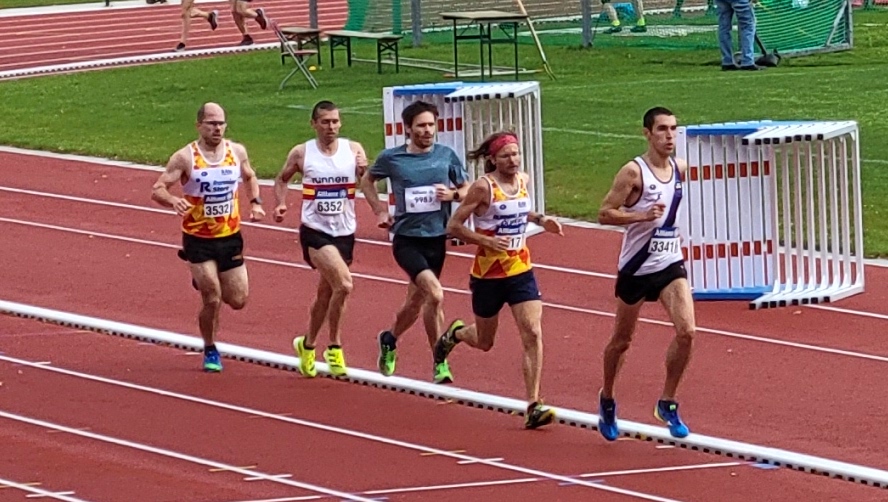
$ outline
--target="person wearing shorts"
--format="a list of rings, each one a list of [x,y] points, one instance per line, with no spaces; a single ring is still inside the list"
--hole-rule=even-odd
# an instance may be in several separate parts
[[[200,137],[174,153],[152,189],[152,200],[163,206],[173,208],[182,219],[182,248],[177,255],[189,264],[192,276],[192,285],[201,292],[202,305],[198,318],[199,329],[204,342],[204,370],[214,372],[222,371],[221,357],[215,345],[222,302],[237,310],[244,308],[248,297],[248,279],[244,258],[244,243],[240,228],[239,183],[243,181],[250,199],[251,221],[259,221],[265,216],[257,177],[249,161],[245,146],[224,138],[227,123],[224,110],[217,103],[205,103],[197,112],[197,129]],[[183,197],[173,196],[169,190],[178,182],[182,185]]]
[[[662,393],[654,408],[654,417],[667,425],[671,435],[680,438],[689,435],[689,429],[679,416],[676,392],[690,360],[695,330],[694,303],[685,267],[677,216],[683,199],[682,179],[688,164],[682,159],[673,158],[677,128],[676,118],[670,110],[656,106],[647,111],[643,118],[643,130],[648,142],[648,151],[624,165],[617,173],[599,211],[600,224],[625,226],[615,286],[616,308],[613,333],[603,355],[603,385],[599,395],[599,431],[606,440],[615,441],[619,436],[614,395],[615,382],[633,337],[641,307],[647,302],[659,300],[674,326],[675,335],[666,355],[666,375]]]
[[[528,405],[525,416],[525,428],[534,429],[550,424],[554,419],[554,413],[543,405],[540,395],[543,347],[541,322],[542,301],[526,240],[527,221],[537,223],[548,232],[563,235],[561,224],[557,220],[533,211],[526,173],[521,171],[521,156],[518,138],[513,132],[499,132],[491,135],[476,149],[468,154],[469,159],[483,161],[485,174],[472,184],[465,199],[455,211],[448,224],[449,233],[460,240],[477,246],[470,274],[470,285],[475,322],[467,327],[462,320],[455,320],[437,342],[434,352],[435,362],[444,361],[459,342],[478,350],[489,352],[493,347],[499,323],[499,312],[508,304],[518,328],[524,350],[523,359],[524,382]],[[468,228],[465,223],[472,216],[475,230]]]
[[[352,263],[357,225],[354,202],[357,183],[367,166],[367,159],[361,144],[339,136],[341,119],[338,107],[330,101],[320,101],[313,108],[310,122],[317,137],[292,148],[282,169],[275,179],[275,199],[274,221],[281,223],[288,209],[286,198],[289,183],[296,173],[302,174],[302,202],[299,232],[303,258],[320,275],[315,297],[310,307],[308,333],[294,338],[293,347],[300,360],[300,374],[311,378],[317,375],[315,345],[321,330],[326,321],[329,332],[329,344],[323,354],[331,374],[339,376],[348,373],[341,338],[341,325],[347,300],[354,287],[349,267]]]
[[[263,8],[251,8],[252,0],[229,0],[232,16],[236,26],[242,35],[242,40],[239,46],[245,46],[252,45],[254,42],[252,37],[249,33],[246,22],[247,19],[255,20],[258,26],[263,30],[267,29],[268,19]]]
[[[445,263],[447,236],[446,225],[451,213],[450,202],[463,199],[469,186],[465,168],[454,150],[435,141],[437,128],[438,108],[433,104],[417,100],[404,108],[402,118],[408,140],[407,144],[383,150],[363,177],[361,187],[367,201],[377,217],[377,225],[393,232],[392,250],[394,259],[410,280],[405,301],[397,313],[392,327],[378,335],[379,348],[378,367],[383,375],[392,375],[395,370],[397,341],[416,321],[421,313],[430,348],[434,348],[444,323],[443,292],[439,279]],[[375,183],[386,179],[390,181],[395,202],[394,215],[390,215],[388,206],[380,202]],[[453,378],[446,360],[433,365],[433,380],[437,383],[451,383]]]
[[[205,19],[214,32],[218,26],[218,11],[214,10],[210,11],[206,11],[199,9],[195,6],[195,0],[182,0],[180,9],[181,19],[181,29],[180,40],[175,49],[176,52],[185,50],[189,37],[191,21],[192,18],[200,18]]]

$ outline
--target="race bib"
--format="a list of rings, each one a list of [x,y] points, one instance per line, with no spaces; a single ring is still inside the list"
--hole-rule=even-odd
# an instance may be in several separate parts
[[[680,236],[678,230],[672,227],[662,227],[654,230],[649,246],[648,251],[651,255],[674,254],[680,252]]]
[[[505,237],[509,238],[508,245],[508,251],[516,251],[521,249],[525,246],[528,209],[528,201],[521,199],[516,200],[495,202],[495,208],[496,216],[499,221],[496,234],[500,237]]]
[[[345,209],[345,205],[347,198],[347,189],[343,188],[328,189],[318,188],[315,195],[315,208],[317,213],[323,215],[337,215],[343,213]]]
[[[221,195],[209,195],[204,197],[204,215],[206,218],[227,217],[232,214],[234,207],[234,200],[232,194],[225,194]]]
[[[508,245],[508,251],[516,251],[521,249],[525,246],[525,242],[526,238],[524,232],[520,235],[506,236],[509,238]]]
[[[436,196],[436,188],[433,186],[415,187],[405,188],[405,200],[406,212],[411,213],[420,213],[439,211],[442,205]]]

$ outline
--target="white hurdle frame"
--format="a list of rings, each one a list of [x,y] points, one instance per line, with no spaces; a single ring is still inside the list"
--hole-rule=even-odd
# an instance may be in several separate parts
[[[400,115],[405,107],[418,99],[435,104],[439,108],[438,141],[453,148],[466,167],[470,183],[483,174],[483,165],[472,166],[467,164],[466,155],[488,135],[503,129],[512,129],[519,137],[522,150],[523,170],[529,174],[530,180],[528,187],[532,195],[533,211],[545,212],[544,169],[542,139],[541,98],[539,82],[504,82],[470,83],[456,82],[385,87],[383,91],[383,111],[385,147],[390,148],[407,143]],[[390,182],[386,180],[390,215],[395,213],[395,206]],[[527,235],[535,235],[543,230],[530,222]],[[451,206],[455,210],[459,203],[454,201]],[[472,228],[471,218],[466,224]]]
[[[687,160],[689,168],[684,180],[688,208],[679,215],[685,240],[683,247],[694,297],[700,300],[749,300],[751,309],[832,302],[862,292],[864,288],[863,235],[858,126],[856,122],[782,122],[764,121],[680,127],[676,155]]]

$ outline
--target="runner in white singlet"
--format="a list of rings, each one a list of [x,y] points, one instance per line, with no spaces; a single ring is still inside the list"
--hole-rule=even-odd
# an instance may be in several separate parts
[[[300,371],[304,376],[313,377],[317,374],[315,363],[315,343],[323,325],[327,319],[330,343],[324,353],[330,372],[335,375],[345,375],[347,371],[341,339],[341,324],[346,302],[353,288],[353,283],[349,268],[352,262],[357,224],[354,203],[357,181],[362,175],[368,163],[362,144],[339,137],[341,125],[339,110],[331,101],[321,101],[313,108],[311,122],[317,137],[292,148],[285,164],[275,180],[276,207],[273,215],[276,222],[282,222],[288,209],[286,201],[288,185],[297,172],[302,174],[302,194],[300,240],[304,260],[320,273],[316,296],[311,306],[307,335],[294,338],[293,346],[300,361]]]
[[[682,203],[682,179],[687,167],[685,160],[673,159],[677,126],[676,118],[668,109],[657,107],[647,111],[643,119],[644,133],[648,141],[648,150],[622,167],[616,176],[599,212],[599,223],[626,227],[619,259],[615,293],[617,304],[613,335],[604,352],[604,380],[599,399],[599,431],[607,439],[613,441],[619,436],[614,396],[614,387],[624,356],[630,345],[641,308],[646,301],[660,301],[675,327],[676,335],[667,353],[665,385],[654,411],[655,418],[666,423],[672,436],[681,438],[689,435],[689,429],[681,420],[675,395],[691,355],[695,326],[693,300],[684,265],[680,230],[677,225],[678,212]]]

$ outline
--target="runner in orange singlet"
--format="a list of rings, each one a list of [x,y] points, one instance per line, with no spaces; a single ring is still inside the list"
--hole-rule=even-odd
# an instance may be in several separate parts
[[[498,326],[499,313],[505,304],[509,304],[524,346],[523,370],[528,402],[525,427],[531,430],[553,422],[554,413],[543,406],[540,396],[543,345],[541,325],[542,302],[526,241],[527,221],[535,222],[549,232],[563,235],[559,221],[533,211],[531,198],[527,186],[528,176],[521,171],[521,157],[518,139],[512,132],[499,132],[490,136],[475,150],[468,155],[470,160],[483,160],[485,174],[473,183],[466,197],[449,221],[448,231],[453,237],[478,246],[471,271],[470,285],[475,323],[467,327],[461,320],[454,321],[435,346],[435,361],[444,360],[460,341],[481,351],[489,351],[493,346]],[[470,230],[464,223],[472,215],[476,230]]]
[[[193,279],[191,284],[202,293],[202,308],[199,314],[199,327],[204,343],[204,370],[217,372],[222,370],[221,357],[214,344],[218,328],[219,314],[223,301],[236,311],[244,307],[248,296],[248,277],[243,255],[243,240],[240,227],[239,184],[243,180],[250,198],[252,222],[264,217],[257,176],[251,166],[244,146],[224,138],[226,123],[224,110],[217,104],[207,103],[200,108],[197,115],[197,128],[200,137],[174,153],[153,188],[152,199],[163,206],[174,208],[182,218],[183,246],[178,256],[189,263]],[[182,183],[183,197],[174,196],[168,190],[176,183]]]

